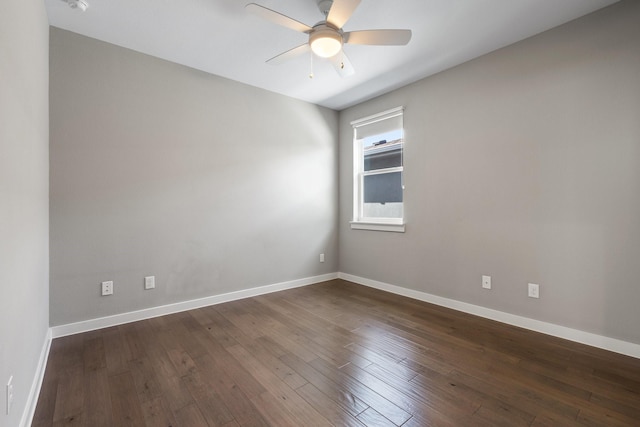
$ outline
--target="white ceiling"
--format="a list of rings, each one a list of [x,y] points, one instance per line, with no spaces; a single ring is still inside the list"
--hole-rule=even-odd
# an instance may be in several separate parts
[[[314,78],[309,80],[310,58],[306,55],[277,66],[265,64],[266,60],[286,50],[306,42],[307,36],[265,21],[245,11],[244,5],[253,2],[280,12],[311,26],[324,18],[313,0],[86,0],[90,5],[86,12],[69,8],[63,0],[45,0],[51,25],[261,88],[338,110],[345,108],[549,29],[616,2],[611,0],[363,0],[344,27],[345,31],[394,28],[412,30],[414,36],[407,46],[372,46],[346,45],[345,49],[356,71],[355,76],[340,78],[330,64],[319,59],[314,60]]]

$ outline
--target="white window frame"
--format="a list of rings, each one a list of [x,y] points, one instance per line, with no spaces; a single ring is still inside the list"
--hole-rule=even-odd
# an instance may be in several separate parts
[[[402,136],[403,145],[402,150],[404,156],[404,125],[403,121],[404,111],[404,107],[401,106],[350,122],[353,128],[353,157],[354,161],[353,168],[353,217],[350,223],[352,229],[380,231],[405,232],[404,194],[403,194],[403,218],[390,218],[366,217],[363,215],[364,205],[364,178],[367,176],[400,172],[402,177],[402,189],[404,193],[404,160],[400,167],[372,170],[374,171],[364,171],[364,157],[362,140],[357,141],[357,129],[380,121],[396,117],[400,117],[402,125]]]

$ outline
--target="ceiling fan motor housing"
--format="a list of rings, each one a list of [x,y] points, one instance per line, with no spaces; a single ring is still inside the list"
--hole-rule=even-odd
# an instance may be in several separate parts
[[[313,52],[320,57],[328,58],[334,56],[342,49],[343,41],[343,37],[341,31],[330,25],[325,23],[321,23],[313,27],[313,29],[309,35],[309,44]]]

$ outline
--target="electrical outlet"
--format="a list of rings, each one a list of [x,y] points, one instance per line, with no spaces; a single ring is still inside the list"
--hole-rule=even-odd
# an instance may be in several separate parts
[[[528,286],[528,297],[535,298],[539,298],[539,285],[537,284],[529,283]]]
[[[319,259],[321,263],[324,263],[325,261],[325,254],[323,253],[320,254],[320,259]]]
[[[113,293],[113,281],[106,281],[101,283],[102,288],[101,295],[103,296],[112,295]]]
[[[146,276],[144,279],[144,286],[145,290],[154,289],[155,287],[155,276]]]
[[[491,276],[482,275],[482,288],[487,289],[491,289]]]
[[[9,415],[13,403],[14,397],[12,379],[13,381],[13,376],[11,376],[8,381],[6,387],[6,414]]]

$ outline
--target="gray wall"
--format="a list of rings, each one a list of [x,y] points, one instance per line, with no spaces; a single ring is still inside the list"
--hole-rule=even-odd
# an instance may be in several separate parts
[[[341,112],[340,125],[340,271],[404,287],[631,342],[640,343],[640,144],[640,1],[625,1],[583,18]],[[405,105],[406,234],[350,230],[352,186],[352,134],[350,121],[401,105]],[[527,282],[539,283],[541,299],[526,298]],[[493,276],[493,291],[481,289],[481,274]]]
[[[337,271],[337,177],[338,113],[71,33],[51,28],[51,88],[51,326],[328,273]],[[115,295],[101,298],[99,284],[104,280],[114,280]],[[156,290],[144,291],[143,276],[156,275]],[[321,252],[326,254],[325,264],[318,262]]]
[[[0,404],[0,427],[18,427],[26,404],[48,328],[49,293],[48,212],[48,24],[43,1],[14,2],[2,1],[0,5],[0,382],[2,398]],[[11,414],[5,413],[5,385],[12,374],[15,399]]]

